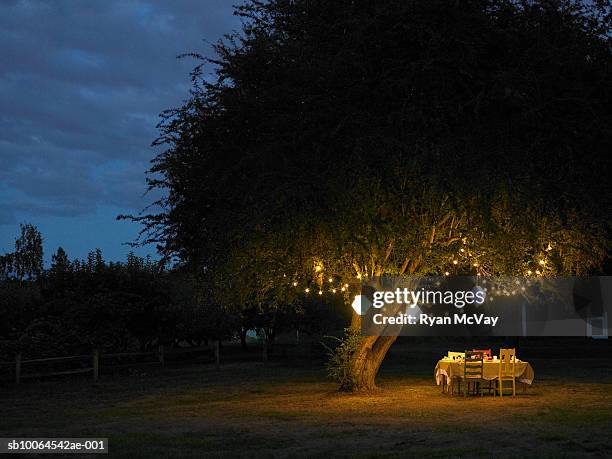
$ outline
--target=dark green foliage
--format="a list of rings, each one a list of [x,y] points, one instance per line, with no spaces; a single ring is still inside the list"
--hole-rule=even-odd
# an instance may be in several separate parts
[[[334,346],[330,347],[324,344],[328,351],[329,360],[326,365],[329,377],[338,382],[341,390],[351,391],[356,383],[350,370],[353,358],[356,351],[361,343],[362,339],[359,331],[351,327],[345,329],[345,333],[341,339],[336,337],[326,337],[330,340],[334,341]]]
[[[604,3],[491,0],[456,2],[439,1],[335,2],[271,0],[249,2],[236,10],[246,21],[241,33],[216,44],[218,59],[204,60],[193,72],[194,88],[185,106],[165,112],[158,143],[168,149],[155,158],[149,186],[167,191],[160,214],[136,217],[144,223],[143,242],[157,241],[163,254],[177,257],[199,274],[215,272],[214,288],[235,282],[252,301],[271,301],[286,294],[272,289],[282,275],[310,275],[313,259],[320,258],[338,275],[354,279],[355,271],[395,274],[418,266],[418,272],[441,273],[457,248],[456,241],[466,237],[486,256],[486,272],[494,274],[524,274],[549,241],[555,242],[554,272],[583,274],[599,267],[609,248],[610,183],[611,69],[609,6]],[[205,78],[208,65],[214,64],[217,78]]]
[[[22,352],[25,356],[36,357],[89,353],[94,346],[103,352],[118,352],[130,350],[152,350],[161,344],[168,346],[200,346],[212,340],[226,340],[236,338],[242,327],[265,329],[270,338],[283,329],[297,327],[305,331],[317,331],[336,317],[332,312],[322,317],[309,306],[299,311],[288,307],[267,309],[261,308],[235,310],[215,302],[210,290],[198,279],[178,268],[170,270],[148,258],[140,258],[129,252],[125,263],[106,263],[99,248],[90,252],[85,260],[71,260],[61,246],[52,257],[49,269],[37,272],[36,277],[28,275],[21,279],[13,274],[0,280],[0,361],[12,359],[15,353]],[[29,231],[39,234],[32,226]]]

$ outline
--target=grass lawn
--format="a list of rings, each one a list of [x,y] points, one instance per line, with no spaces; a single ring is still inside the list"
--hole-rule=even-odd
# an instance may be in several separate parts
[[[380,391],[366,395],[337,393],[335,384],[327,380],[320,364],[290,365],[286,362],[274,362],[265,367],[259,363],[235,363],[224,365],[219,372],[209,366],[141,370],[130,375],[103,376],[96,385],[85,379],[67,379],[26,383],[19,387],[5,386],[1,393],[0,436],[108,437],[112,457],[412,457],[563,457],[607,457],[612,451],[612,359],[564,361],[560,359],[532,360],[537,379],[527,393],[515,397],[451,397],[440,392],[433,379],[434,355],[422,357],[415,364],[408,364],[405,359],[392,359],[384,365],[378,380]]]

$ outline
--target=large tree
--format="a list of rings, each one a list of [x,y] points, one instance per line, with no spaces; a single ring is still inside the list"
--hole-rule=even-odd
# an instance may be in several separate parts
[[[164,255],[178,257],[211,284],[211,289],[234,303],[281,304],[300,294],[344,294],[350,304],[358,279],[380,275],[464,273],[499,274],[585,274],[601,265],[609,248],[611,98],[610,8],[608,2],[482,0],[381,2],[274,0],[267,2],[251,1],[235,11],[244,18],[242,31],[216,44],[217,59],[203,59],[194,71],[192,95],[183,107],[165,112],[158,142],[168,148],[154,159],[149,186],[167,191],[159,213],[143,214],[135,219],[145,223],[142,242],[156,242]],[[371,389],[381,363],[394,337],[363,337],[354,347],[344,388]],[[205,72],[214,67],[214,78]],[[358,315],[351,326],[359,327]]]

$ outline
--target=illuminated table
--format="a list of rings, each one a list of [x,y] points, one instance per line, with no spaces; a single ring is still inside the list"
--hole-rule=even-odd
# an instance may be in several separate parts
[[[463,379],[464,373],[463,361],[446,358],[442,358],[437,364],[435,368],[435,377],[437,385],[442,385],[443,393],[447,387],[451,387],[455,378]],[[525,391],[527,385],[531,385],[534,378],[534,370],[528,362],[517,360],[515,364],[515,371],[516,381],[522,384]],[[483,363],[483,379],[490,381],[496,380],[499,375],[499,360],[485,360]]]

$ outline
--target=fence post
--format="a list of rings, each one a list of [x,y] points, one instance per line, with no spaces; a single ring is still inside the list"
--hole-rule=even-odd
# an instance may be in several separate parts
[[[215,365],[217,370],[220,369],[220,340],[217,340],[215,344],[214,354],[215,356]]]
[[[15,384],[19,384],[20,383],[21,375],[21,371],[22,355],[23,354],[19,353],[15,355]]]
[[[158,355],[159,361],[162,367],[165,365],[165,358],[164,347],[163,345],[159,345],[158,351]]]
[[[99,353],[98,349],[94,349],[92,354],[92,358],[93,376],[94,381],[98,381],[99,371]]]

